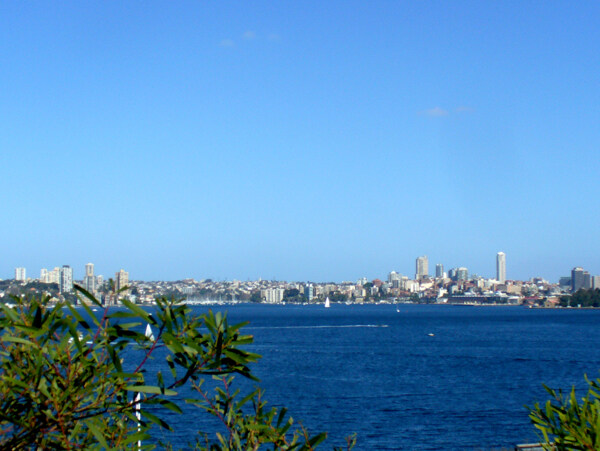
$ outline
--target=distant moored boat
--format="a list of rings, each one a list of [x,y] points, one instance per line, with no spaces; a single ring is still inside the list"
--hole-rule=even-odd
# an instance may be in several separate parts
[[[330,306],[330,301],[328,297],[327,297],[325,301],[324,307],[327,308],[331,307]]]

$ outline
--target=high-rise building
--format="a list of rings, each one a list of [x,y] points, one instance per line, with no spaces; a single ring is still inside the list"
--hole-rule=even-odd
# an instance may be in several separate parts
[[[443,264],[436,264],[436,278],[443,278],[444,276],[444,269]]]
[[[311,301],[314,297],[314,288],[312,284],[309,284],[304,287],[304,296],[308,299],[306,300]]]
[[[282,302],[285,290],[282,288],[269,288],[261,291],[261,296],[264,297],[267,303],[278,303]]]
[[[117,291],[119,291],[128,286],[129,282],[129,273],[121,269],[120,271],[115,274],[115,287]],[[120,294],[122,295],[126,295],[126,291]]]
[[[589,272],[588,271],[584,271],[583,278],[583,288],[586,289],[591,289],[592,285],[591,276]]]
[[[39,281],[42,283],[49,283],[49,274],[47,269],[46,268],[42,268],[40,271],[40,276]]]
[[[584,287],[585,283],[585,271],[580,267],[574,267],[571,273],[571,290],[574,292]]]
[[[15,280],[18,281],[26,281],[26,268],[22,267],[18,267],[16,268],[15,269]]]
[[[428,257],[426,256],[421,256],[416,259],[416,272],[415,279],[417,280],[421,280],[428,277]]]
[[[563,276],[565,277],[560,277],[559,282],[559,287],[563,289],[571,288],[571,277]]]
[[[456,269],[456,280],[459,281],[467,281],[468,279],[468,269],[464,267],[460,267]]]
[[[506,281],[506,256],[504,252],[498,252],[496,258],[496,278],[499,283],[504,284]]]
[[[402,276],[398,273],[395,271],[391,271],[388,275],[388,283],[392,284],[395,280],[400,280]]]
[[[68,265],[64,265],[60,270],[60,276],[59,289],[60,293],[70,293],[73,289],[73,272],[72,268]]]
[[[91,262],[85,265],[85,274],[84,278],[83,283],[84,288],[90,293],[94,293],[96,289],[96,280],[94,274],[94,266]]]
[[[48,283],[53,283],[60,284],[60,278],[61,268],[56,266],[53,270],[48,272]]]

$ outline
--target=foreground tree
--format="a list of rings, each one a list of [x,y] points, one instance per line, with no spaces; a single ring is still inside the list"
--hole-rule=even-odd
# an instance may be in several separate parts
[[[530,419],[539,432],[543,447],[548,450],[585,450],[594,451],[600,449],[600,379],[590,380],[586,377],[589,388],[585,396],[578,401],[574,387],[567,393],[544,386],[552,398],[547,401],[543,407],[537,402],[530,410]]]
[[[178,414],[182,412],[176,396],[179,391],[196,393],[183,401],[196,405],[220,420],[221,431],[201,434],[196,440],[195,449],[256,449],[267,443],[274,449],[312,450],[327,437],[324,433],[311,436],[302,428],[296,428],[284,409],[267,408],[259,389],[243,396],[232,388],[235,374],[256,380],[248,367],[260,357],[242,348],[252,342],[252,337],[241,333],[242,324],[230,325],[225,316],[218,313],[192,316],[189,307],[164,299],[157,300],[156,309],[151,313],[126,300],[121,301],[126,309],[112,310],[105,308],[99,319],[92,310],[102,308],[98,300],[81,288],[77,288],[85,300],[82,310],[66,302],[51,304],[48,297],[27,299],[13,298],[14,308],[0,303],[0,449],[153,449],[150,432],[151,427],[171,428],[156,409],[162,408]],[[164,370],[148,375],[147,366],[150,358],[164,358]],[[353,441],[349,439],[347,447],[352,447]]]

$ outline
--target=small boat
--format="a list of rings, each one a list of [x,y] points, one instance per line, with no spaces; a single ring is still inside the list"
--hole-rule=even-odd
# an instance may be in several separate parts
[[[328,296],[325,301],[324,307],[326,308],[330,308],[330,301]]]
[[[430,333],[429,332],[428,336],[432,337],[436,335],[432,333]]]

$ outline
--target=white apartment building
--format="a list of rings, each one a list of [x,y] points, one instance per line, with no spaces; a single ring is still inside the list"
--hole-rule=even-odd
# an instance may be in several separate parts
[[[498,252],[496,258],[496,273],[497,271],[496,278],[500,284],[504,284],[506,281],[506,256],[504,252]]]
[[[26,268],[22,267],[18,267],[16,268],[15,269],[15,280],[18,281],[26,281]]]

